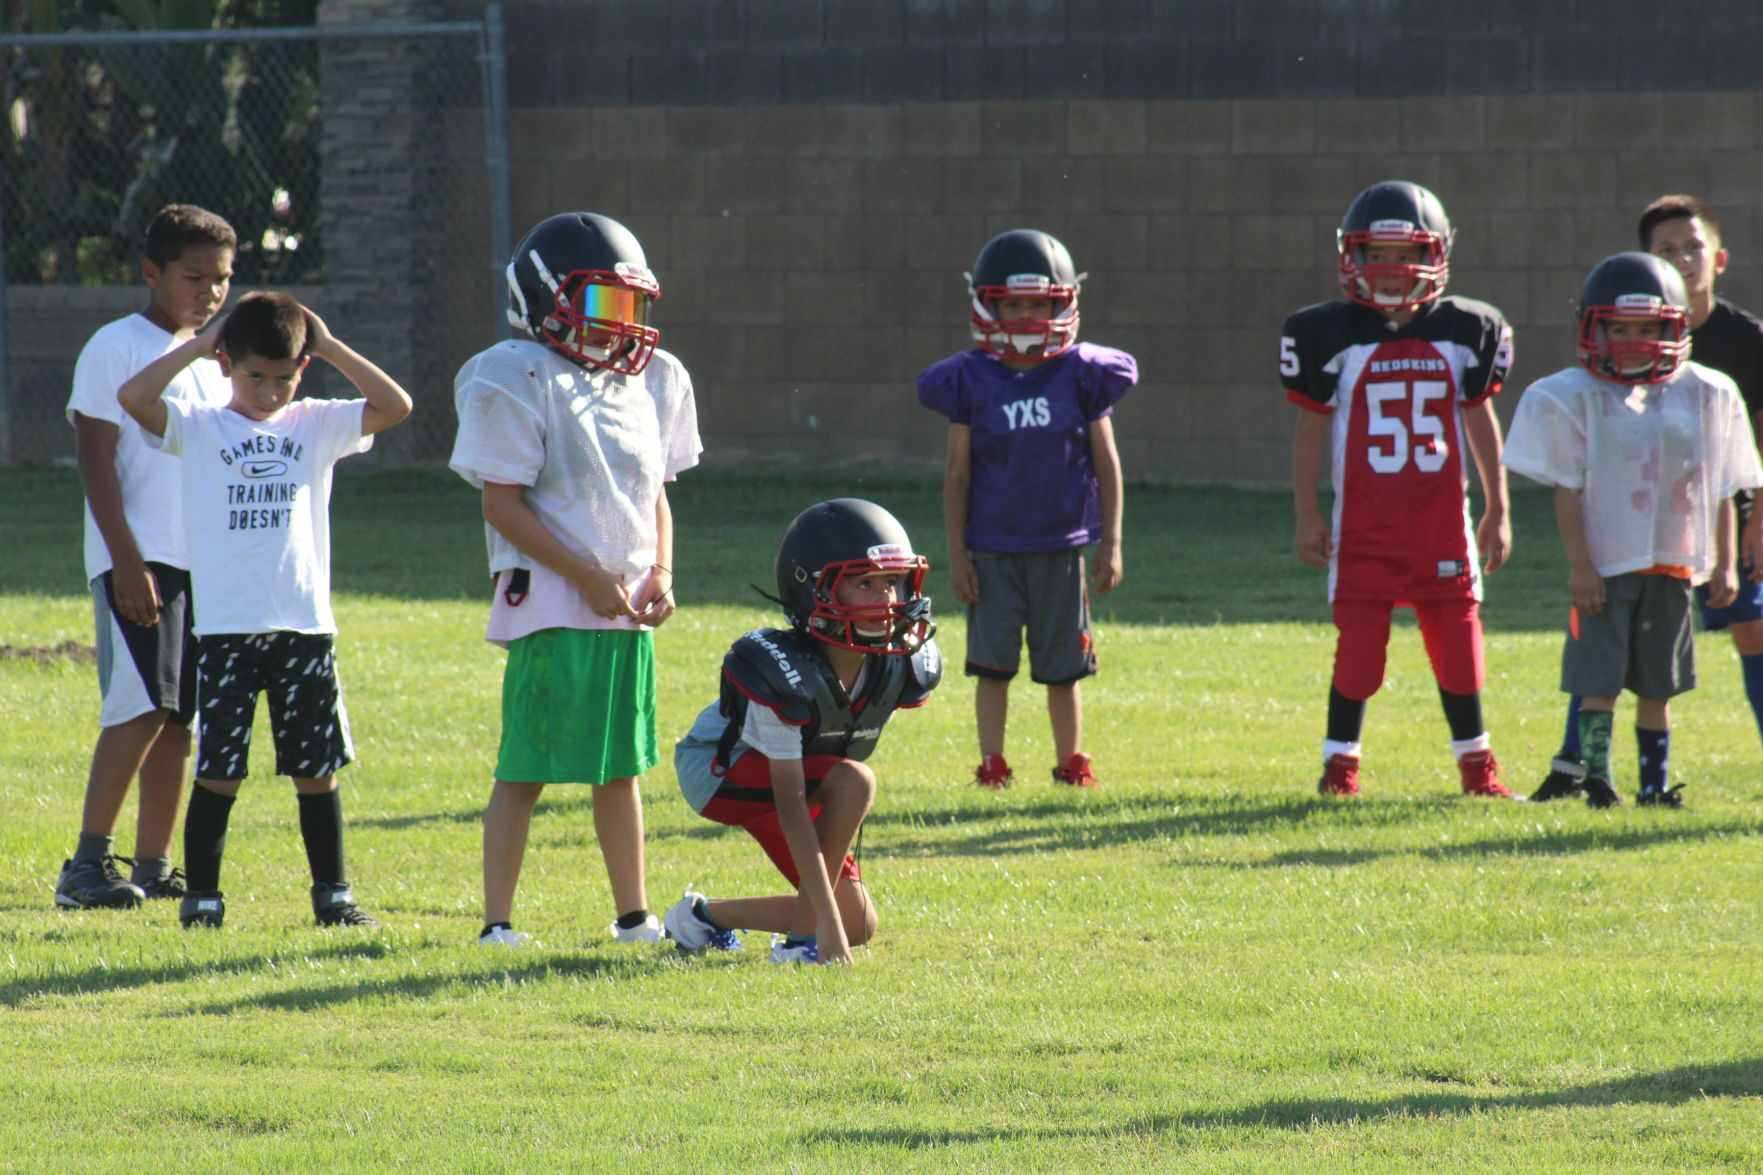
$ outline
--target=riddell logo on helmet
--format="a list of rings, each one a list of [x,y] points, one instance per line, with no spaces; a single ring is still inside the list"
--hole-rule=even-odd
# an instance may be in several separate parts
[[[1611,304],[1619,311],[1643,315],[1658,314],[1664,304],[1663,299],[1656,295],[1636,293],[1620,295]]]
[[[1394,219],[1375,220],[1368,226],[1367,233],[1374,238],[1383,236],[1400,237],[1406,237],[1412,235],[1415,231],[1414,222]]]
[[[1021,295],[1044,295],[1048,293],[1052,284],[1049,276],[1038,274],[1020,274],[1007,276],[1005,286],[1007,293]]]
[[[866,554],[869,561],[882,568],[907,565],[915,558],[910,551],[896,544],[882,544],[869,547]]]

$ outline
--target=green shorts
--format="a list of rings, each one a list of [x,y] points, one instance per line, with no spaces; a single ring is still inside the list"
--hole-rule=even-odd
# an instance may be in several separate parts
[[[502,732],[496,774],[499,781],[526,783],[602,783],[641,774],[659,761],[655,702],[656,692],[652,631],[552,629],[538,631],[509,643],[502,693]]]

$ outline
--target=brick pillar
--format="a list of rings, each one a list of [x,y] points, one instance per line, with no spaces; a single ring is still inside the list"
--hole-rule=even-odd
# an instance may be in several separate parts
[[[446,285],[440,264],[444,228],[439,195],[445,183],[444,154],[435,138],[438,130],[423,98],[439,47],[430,38],[374,37],[322,41],[321,92],[323,123],[321,154],[322,226],[327,280],[320,310],[335,333],[398,380],[417,402],[411,419],[377,438],[370,459],[377,465],[399,464],[446,451],[452,433],[451,370],[438,370],[434,305]],[[444,18],[441,0],[320,0],[319,26],[433,22]],[[345,394],[348,388],[332,371],[320,388],[320,394]]]

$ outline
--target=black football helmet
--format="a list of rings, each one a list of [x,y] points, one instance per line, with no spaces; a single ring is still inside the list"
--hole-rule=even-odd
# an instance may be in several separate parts
[[[830,645],[870,653],[909,654],[917,651],[934,632],[930,600],[922,591],[929,560],[913,553],[907,532],[887,510],[867,500],[844,498],[820,502],[801,513],[788,527],[778,547],[775,564],[778,598],[792,626]],[[902,572],[905,586],[892,604],[883,606],[848,606],[838,599],[841,582],[877,572]]]
[[[630,375],[640,374],[650,360],[660,333],[648,325],[650,310],[661,291],[635,236],[619,222],[598,214],[576,212],[552,216],[534,227],[520,243],[506,271],[510,300],[508,318],[513,325],[586,367]]]
[[[1588,273],[1579,296],[1578,362],[1598,377],[1624,384],[1652,383],[1670,377],[1689,356],[1691,347],[1687,293],[1681,276],[1674,266],[1646,252],[1623,252],[1602,260]],[[1610,318],[1649,318],[1661,321],[1661,338],[1653,340],[1607,338]]]
[[[1441,296],[1448,281],[1453,230],[1442,204],[1430,190],[1408,181],[1388,181],[1368,187],[1352,201],[1337,232],[1340,289],[1347,300],[1384,310],[1398,310],[1417,306]],[[1364,250],[1373,243],[1419,246],[1424,260],[1411,264],[1367,264]],[[1394,276],[1406,279],[1405,291],[1397,296],[1376,293],[1377,282]]]
[[[1080,286],[1087,274],[1077,274],[1067,248],[1057,239],[1038,230],[1019,229],[1001,233],[985,244],[967,276],[971,301],[971,325],[973,337],[987,353],[1002,358],[1045,360],[1070,349],[1076,343],[1079,324],[1078,297]],[[1044,297],[1053,301],[1052,315],[1046,319],[1004,320],[997,313],[995,303],[1005,297]]]

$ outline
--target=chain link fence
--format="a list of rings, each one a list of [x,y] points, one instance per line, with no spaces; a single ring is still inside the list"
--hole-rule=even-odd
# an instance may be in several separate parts
[[[501,271],[510,247],[500,13],[492,8],[485,22],[292,29],[66,34],[0,37],[0,264],[0,461],[40,463],[71,459],[72,437],[63,412],[78,351],[97,326],[145,306],[138,256],[146,223],[165,203],[194,203],[227,217],[240,236],[233,290],[286,289],[312,304],[337,334],[406,384],[420,411],[376,445],[382,463],[443,458],[451,443],[450,374],[467,355],[500,337]],[[349,386],[319,364],[308,382],[314,395],[349,395]]]

